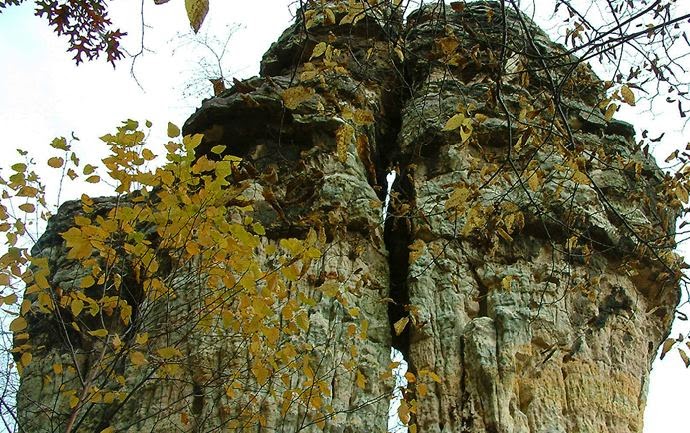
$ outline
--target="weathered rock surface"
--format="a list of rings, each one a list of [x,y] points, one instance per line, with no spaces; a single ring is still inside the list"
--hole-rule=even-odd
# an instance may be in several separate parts
[[[667,331],[678,299],[677,281],[670,270],[674,216],[656,206],[662,175],[653,161],[636,150],[631,126],[606,118],[598,105],[603,98],[603,85],[585,64],[573,69],[543,62],[535,54],[562,51],[528,20],[509,10],[504,18],[497,2],[467,3],[461,12],[429,5],[411,15],[404,31],[398,11],[384,3],[366,10],[356,24],[339,26],[319,12],[306,34],[302,15],[265,54],[260,76],[247,80],[207,102],[185,124],[184,133],[205,133],[199,155],[221,143],[246,162],[247,195],[255,200],[253,218],[265,226],[269,244],[291,237],[304,238],[311,227],[323,228],[329,243],[317,271],[300,288],[318,299],[317,287],[324,274],[349,275],[356,290],[346,296],[369,323],[368,338],[358,344],[355,359],[368,382],[364,391],[355,386],[355,373],[328,370],[338,357],[347,315],[336,315],[325,298],[311,309],[309,341],[324,362],[315,373],[332,377],[329,401],[338,415],[326,423],[328,433],[385,431],[391,384],[378,379],[388,362],[391,344],[403,351],[420,383],[428,384],[426,396],[418,391],[415,417],[419,432],[528,433],[641,432],[649,367]],[[220,431],[234,412],[214,389],[220,377],[202,377],[192,370],[176,383],[148,382],[139,371],[122,371],[123,376],[140,387],[115,410],[95,404],[76,431],[92,432],[110,425],[117,431]],[[76,338],[55,338],[59,322],[36,316],[29,329],[39,348],[24,373],[18,401],[23,432],[62,431],[70,413],[59,383],[45,381],[54,364],[75,354],[85,370],[99,350]],[[75,280],[58,233],[67,230],[81,205],[67,202],[52,220],[33,253],[50,261],[52,286],[68,290]],[[252,425],[242,431],[318,431],[298,411],[282,416],[278,402],[266,396],[261,409],[267,425]],[[185,353],[197,357],[199,365],[232,363],[244,353],[232,343],[219,341],[213,353],[196,353],[194,343],[184,345]],[[386,173],[393,166],[399,174],[384,236],[380,213]],[[176,309],[148,324],[152,333],[167,320],[180,321],[198,294],[181,295]],[[408,315],[412,320],[401,336],[392,332],[392,323]],[[460,128],[444,129],[449,118],[460,114],[467,121]],[[310,60],[314,48],[323,41],[330,51]],[[441,376],[440,384],[420,376],[427,369]],[[553,83],[558,83],[562,104],[553,104]],[[194,422],[182,423],[180,412],[190,413]],[[338,22],[345,14],[330,2]],[[103,198],[96,206],[113,207],[113,202]],[[509,45],[501,51],[504,27]],[[64,380],[77,382],[76,372]]]
[[[415,370],[432,369],[445,379],[427,398],[421,398],[416,418],[422,432],[641,432],[649,367],[670,323],[678,296],[677,283],[646,247],[662,238],[668,247],[674,219],[656,209],[656,194],[662,176],[652,160],[635,152],[631,128],[615,128],[594,105],[604,98],[599,80],[583,64],[572,77],[565,76],[564,68],[543,69],[537,60],[521,56],[519,47],[509,44],[502,60],[495,50],[501,43],[503,26],[498,3],[468,3],[463,12],[442,12],[430,5],[410,17],[408,66],[413,72],[412,95],[403,108],[402,127],[397,144],[405,167],[401,175],[409,211],[403,221],[410,229],[410,242],[425,241],[424,251],[409,267],[407,279],[409,302],[418,307],[418,326],[410,330],[408,358]],[[441,38],[457,39],[464,59],[477,58],[449,67],[432,41]],[[472,134],[463,144],[458,130],[444,131],[445,121],[458,112],[472,117]],[[563,81],[564,118],[559,118],[547,88],[549,80]],[[563,50],[526,20],[539,52],[557,53]],[[509,13],[508,41],[525,41],[517,15]],[[519,65],[497,90],[494,77],[515,58]],[[455,194],[459,198],[452,207],[442,205]],[[639,163],[640,173],[629,169],[629,162]]]

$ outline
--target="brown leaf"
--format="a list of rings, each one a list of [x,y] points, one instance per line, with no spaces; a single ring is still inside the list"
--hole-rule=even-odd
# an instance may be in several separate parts
[[[185,5],[189,21],[194,33],[198,33],[208,12],[209,8],[209,0],[185,0]]]
[[[621,88],[621,95],[625,103],[631,106],[635,106],[635,103],[636,99],[634,94],[631,90],[627,85],[623,85]]]
[[[676,340],[672,338],[667,338],[664,342],[662,348],[662,350],[660,355],[660,359],[664,359],[665,356],[668,352],[673,346],[675,344]]]

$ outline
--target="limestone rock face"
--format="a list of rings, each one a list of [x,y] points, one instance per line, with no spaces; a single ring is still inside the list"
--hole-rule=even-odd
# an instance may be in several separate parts
[[[416,418],[421,432],[641,432],[648,372],[660,341],[665,336],[678,295],[676,282],[659,263],[653,265],[645,245],[654,238],[669,239],[674,219],[657,211],[655,195],[662,176],[652,160],[635,152],[631,128],[615,128],[622,122],[607,122],[593,104],[604,98],[599,80],[583,65],[566,75],[565,68],[540,69],[539,60],[523,57],[510,43],[501,60],[494,48],[500,46],[504,19],[508,20],[508,41],[524,41],[520,21],[532,33],[532,49],[553,54],[563,52],[525,18],[511,14],[499,18],[496,2],[467,4],[464,11],[442,14],[433,6],[425,7],[410,18],[408,63],[414,77],[411,96],[402,109],[402,127],[398,139],[400,152],[409,163],[401,174],[408,193],[402,200],[414,208],[403,222],[410,225],[410,243],[424,241],[424,252],[408,266],[407,281],[410,304],[417,306],[420,325],[410,330],[408,358],[415,370],[432,369],[445,378],[427,398],[421,398]],[[434,53],[433,37],[457,41],[463,59],[477,58],[450,66]],[[472,118],[472,135],[462,144],[459,132],[443,130],[447,119],[459,112]],[[563,105],[554,111],[548,82],[560,82]],[[642,169],[638,175],[619,161],[635,161]],[[504,78],[499,88],[494,82],[502,61]]]
[[[416,404],[412,419],[420,433],[629,433],[641,431],[649,370],[659,344],[667,334],[679,294],[671,253],[675,215],[657,205],[664,177],[652,159],[636,150],[632,126],[606,117],[599,104],[605,98],[602,82],[585,66],[570,57],[548,56],[565,52],[526,18],[491,1],[465,4],[462,9],[427,5],[403,21],[401,12],[386,1],[362,11],[352,24],[338,25],[347,15],[344,1],[311,5],[264,55],[260,77],[248,79],[203,104],[185,124],[184,134],[204,133],[199,157],[220,143],[244,161],[243,175],[254,204],[252,217],[267,229],[263,248],[287,238],[305,238],[312,227],[322,229],[328,242],[319,266],[300,287],[319,301],[311,309],[308,341],[322,360],[315,374],[328,377],[334,416],[326,421],[325,431],[360,433],[386,430],[392,381],[379,378],[388,366],[391,345],[402,351],[417,379],[408,389]],[[176,383],[151,382],[139,371],[125,369],[120,375],[138,386],[129,399],[116,406],[94,405],[74,431],[93,432],[112,425],[119,432],[223,431],[234,413],[214,387],[220,378],[189,371]],[[55,338],[60,321],[29,315],[29,330],[35,342],[34,361],[24,370],[18,400],[20,423],[25,432],[63,431],[71,415],[60,383],[45,381],[55,363],[75,356],[87,375],[89,362],[99,351],[86,340]],[[354,372],[328,369],[340,356],[348,335],[341,332],[354,317],[334,313],[334,306],[316,290],[324,275],[349,275],[356,290],[344,295],[368,322],[368,337],[357,344],[354,359],[368,384],[361,390]],[[81,205],[65,203],[33,250],[50,261],[52,286],[66,291],[76,279],[60,234],[69,228]],[[321,431],[298,411],[281,412],[280,403],[266,394],[260,409],[266,421],[233,431]],[[191,337],[181,348],[200,365],[232,366],[246,355],[244,348],[220,338],[212,353],[198,353]],[[182,323],[199,293],[188,292],[174,302],[171,311],[144,325],[152,336],[169,320]],[[385,229],[381,217],[386,175],[393,168],[397,174]],[[108,198],[95,201],[105,212],[116,204]],[[409,325],[398,334],[392,324],[407,317]],[[273,257],[266,253],[261,260],[269,267]],[[431,381],[430,370],[440,376],[440,382]],[[178,332],[198,336],[182,325]],[[191,414],[192,421],[179,418],[182,412]],[[64,382],[80,380],[76,372]]]

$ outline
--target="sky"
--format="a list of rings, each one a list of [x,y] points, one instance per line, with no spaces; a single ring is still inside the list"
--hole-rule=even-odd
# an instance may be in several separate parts
[[[151,120],[154,126],[150,141],[163,143],[168,120],[180,125],[212,91],[202,75],[201,59],[209,53],[190,38],[183,1],[175,0],[159,6],[145,0],[145,55],[137,60],[133,69],[136,79],[130,73],[131,61],[121,61],[116,69],[104,61],[89,62],[76,67],[65,49],[65,41],[55,36],[43,20],[33,16],[31,2],[5,10],[0,16],[0,123],[2,147],[0,166],[3,171],[19,157],[14,148],[30,150],[41,165],[51,156],[48,144],[56,136],[71,137],[73,133],[81,140],[74,146],[84,160],[96,160],[105,155],[106,148],[98,137],[114,130],[121,120]],[[242,26],[232,34],[224,64],[224,76],[246,78],[257,74],[261,56],[291,22],[288,0],[214,1],[201,33],[224,38],[234,23]],[[677,355],[671,354],[663,361],[654,363],[645,421],[645,433],[686,433],[688,429],[686,396],[690,389],[690,371],[686,370]],[[667,131],[664,142],[654,149],[657,158],[663,160],[674,147],[685,145],[676,111],[659,109],[655,114],[626,110],[616,116],[637,125],[647,125],[651,137]],[[137,51],[141,34],[139,2],[131,1],[111,1],[111,19],[129,33],[124,46]],[[84,192],[92,196],[107,194],[103,186],[81,186],[63,189],[60,201],[76,198]],[[689,331],[687,323],[677,322],[671,335]],[[48,182],[48,197],[57,197],[57,182]],[[188,89],[190,81],[196,85]]]

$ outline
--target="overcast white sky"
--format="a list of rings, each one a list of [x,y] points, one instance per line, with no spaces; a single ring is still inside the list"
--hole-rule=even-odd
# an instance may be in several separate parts
[[[152,1],[146,1],[146,45],[151,51],[137,61],[135,71],[142,88],[130,76],[128,60],[121,61],[115,70],[103,61],[89,63],[76,67],[65,50],[65,41],[56,37],[42,19],[34,17],[30,1],[20,7],[11,7],[0,15],[0,139],[2,143],[1,168],[18,159],[14,149],[18,147],[30,150],[42,164],[51,156],[48,144],[56,136],[70,136],[73,131],[82,140],[76,148],[84,160],[96,160],[105,153],[105,147],[98,137],[112,130],[124,119],[151,120],[157,133],[152,138],[163,140],[167,121],[181,125],[200,103],[201,97],[184,97],[186,85],[199,74],[198,61],[203,51],[180,48],[189,40],[175,35],[188,29],[183,1],[175,0],[161,6],[154,6]],[[216,1],[211,1],[211,11],[202,31],[223,36],[228,24],[239,23],[244,26],[231,38],[225,71],[226,77],[244,78],[257,74],[261,55],[291,21],[287,0]],[[689,429],[686,414],[688,409],[686,396],[690,390],[690,374],[676,355],[672,354],[653,368],[644,433],[686,433]],[[649,125],[652,137],[667,131],[664,147],[657,150],[657,157],[664,158],[673,146],[684,146],[686,141],[673,125],[679,125],[677,112],[652,118],[625,112],[623,118],[637,125]],[[113,21],[129,33],[125,45],[136,52],[140,33],[137,1],[111,2]],[[64,191],[62,200],[78,197],[83,191],[95,196],[107,194],[107,190],[84,186]],[[680,323],[674,334],[688,329]]]

